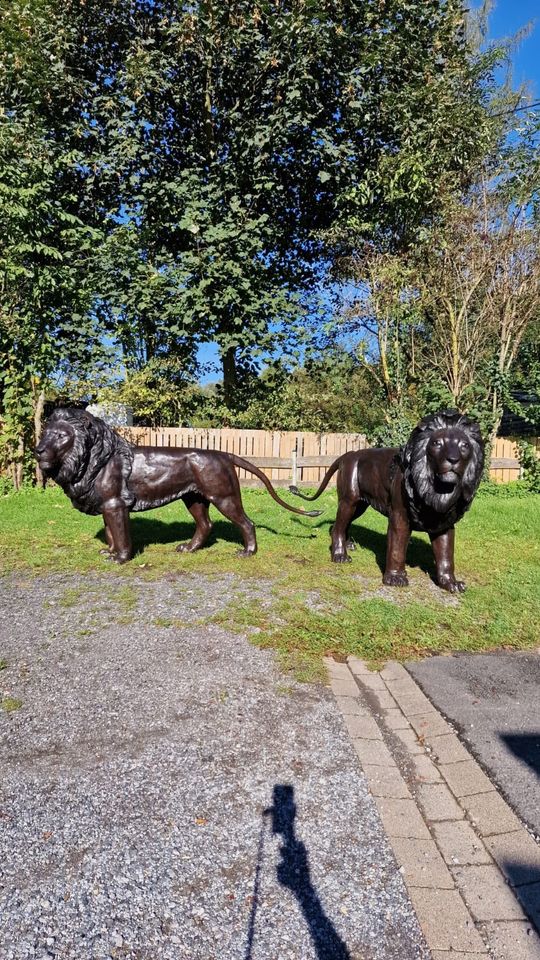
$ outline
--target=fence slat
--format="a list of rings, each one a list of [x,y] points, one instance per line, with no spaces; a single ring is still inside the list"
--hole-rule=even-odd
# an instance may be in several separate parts
[[[298,482],[318,485],[330,465],[342,454],[351,450],[366,449],[369,445],[365,436],[361,434],[336,433],[318,434],[306,431],[266,431],[262,430],[167,428],[131,427],[120,430],[121,434],[136,445],[212,449],[235,453],[267,471],[274,482],[288,484],[292,477],[292,453],[296,450]],[[521,470],[515,441],[508,438],[497,438],[491,451],[490,477],[497,482],[519,479]],[[540,438],[531,438],[531,442],[540,457]],[[241,480],[254,479],[245,470],[238,470]]]

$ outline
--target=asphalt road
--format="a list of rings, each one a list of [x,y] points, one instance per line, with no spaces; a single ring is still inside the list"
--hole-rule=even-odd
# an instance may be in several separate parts
[[[455,726],[465,743],[519,816],[536,834],[540,835],[540,656],[536,653],[496,653],[479,655],[466,654],[435,657],[419,662],[405,664],[408,670],[434,704]]]

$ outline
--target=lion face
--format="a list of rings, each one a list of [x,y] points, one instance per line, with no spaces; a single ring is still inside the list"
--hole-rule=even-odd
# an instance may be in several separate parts
[[[473,455],[473,447],[464,431],[457,428],[435,430],[431,435],[427,444],[426,451],[427,461],[437,483],[449,490],[456,484],[460,482]]]
[[[75,440],[75,432],[70,424],[64,421],[49,422],[45,426],[39,442],[35,449],[35,455],[42,473],[50,473],[61,466],[65,458],[73,447]]]
[[[414,430],[402,451],[402,464],[410,514],[421,530],[424,508],[448,518],[452,524],[462,515],[474,497],[482,475],[484,456],[484,446],[478,425],[457,411],[444,410],[438,413],[423,418]]]

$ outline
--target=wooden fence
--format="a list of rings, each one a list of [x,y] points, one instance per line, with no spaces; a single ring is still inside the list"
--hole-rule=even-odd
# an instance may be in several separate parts
[[[313,432],[222,429],[160,428],[132,427],[121,432],[132,441],[140,445],[184,447],[196,447],[204,449],[214,449],[234,453],[247,459],[264,470],[274,483],[286,485],[292,482],[303,484],[315,485],[319,483],[329,465],[341,454],[347,451],[370,447],[363,434],[336,433],[318,434]],[[505,438],[498,438],[492,452],[490,477],[498,482],[506,482],[520,478],[520,469],[515,442]],[[240,478],[244,481],[254,480],[253,476],[240,469]],[[533,441],[540,454],[540,439]]]

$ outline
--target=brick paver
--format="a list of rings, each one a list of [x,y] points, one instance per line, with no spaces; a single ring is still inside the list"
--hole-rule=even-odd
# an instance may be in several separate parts
[[[407,750],[407,752],[413,755],[424,755],[424,747],[419,743],[415,733],[411,728],[407,729],[398,729],[393,731],[394,734]]]
[[[345,715],[345,722],[350,735],[353,739],[358,737],[364,739],[382,741],[383,737],[379,726],[373,718],[363,715]]]
[[[537,882],[540,876],[540,847],[524,829],[515,832],[489,837],[485,839],[486,846],[511,884],[515,886]]]
[[[494,960],[540,960],[540,939],[528,921],[516,922],[501,921],[496,923],[486,924],[485,931]],[[452,960],[449,956],[446,960]]]
[[[432,824],[433,833],[443,857],[447,863],[455,866],[487,864],[492,864],[492,859],[481,840],[470,825],[465,820]]]
[[[387,746],[381,741],[357,738],[352,741],[353,745],[362,764],[370,764],[374,765],[396,767],[395,762]]]
[[[446,951],[460,951],[485,954],[487,949],[469,914],[461,897],[457,890],[426,889],[410,887],[409,892],[423,932],[430,948]]]
[[[389,837],[401,837],[419,839],[429,839],[430,835],[428,829],[413,800],[405,799],[376,798],[376,803],[386,831]]]
[[[451,729],[445,720],[438,714],[432,711],[430,712],[411,716],[410,722],[417,734],[425,739],[450,734]]]
[[[475,919],[480,921],[503,920],[523,920],[525,916],[512,890],[505,881],[497,867],[493,864],[489,865],[456,867],[452,872],[466,903]]]
[[[484,837],[511,832],[522,828],[520,822],[508,805],[499,794],[492,790],[491,792],[468,796],[461,799],[462,804],[480,836]]]
[[[471,759],[466,761],[461,761],[457,763],[440,765],[440,771],[456,797],[461,798],[473,794],[493,791],[493,785],[475,761]]]
[[[444,783],[438,784],[419,784],[416,791],[419,803],[427,820],[432,822],[463,819],[464,815],[463,811],[448,788]]]
[[[439,783],[443,780],[435,764],[423,753],[412,756],[411,760],[415,781],[426,783]]]
[[[434,757],[439,763],[444,764],[458,762],[464,760],[469,760],[470,756],[455,734],[450,733],[441,735],[426,735],[426,741],[432,749]]]
[[[407,886],[414,886],[447,889],[453,889],[455,886],[453,878],[444,862],[434,841],[430,839],[418,839],[393,837],[392,844],[396,858],[402,870]]]
[[[388,663],[379,674],[369,671],[361,660],[351,658],[348,674],[342,663],[330,672],[330,680],[351,736],[434,960],[471,960],[487,953],[496,960],[540,960],[540,939],[526,916],[540,922],[540,847],[524,828],[454,732],[400,664]]]
[[[397,767],[388,767],[367,765],[363,765],[363,769],[369,784],[370,789],[373,795],[377,797],[384,797],[396,799],[410,799],[411,795],[409,790],[402,777]]]

